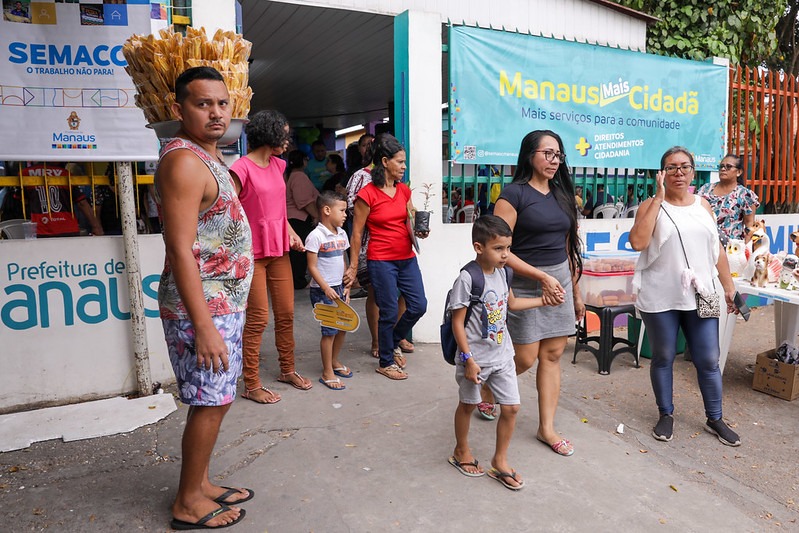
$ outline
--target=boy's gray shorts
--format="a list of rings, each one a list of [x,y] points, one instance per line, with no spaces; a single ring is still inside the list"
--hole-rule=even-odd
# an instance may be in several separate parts
[[[487,383],[495,398],[495,402],[501,405],[520,405],[520,397],[514,359],[510,358],[507,362],[496,366],[481,367],[479,376],[483,383]],[[459,385],[459,402],[466,404],[478,404],[482,402],[480,391],[482,384],[476,384],[465,378],[465,368],[463,364],[456,363],[456,381]]]

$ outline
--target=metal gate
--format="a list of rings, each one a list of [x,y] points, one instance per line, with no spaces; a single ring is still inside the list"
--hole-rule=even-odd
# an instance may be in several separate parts
[[[737,66],[730,68],[730,88],[728,118],[728,152],[740,155],[744,161],[744,185],[758,194],[764,213],[796,213],[799,197],[797,193],[796,172],[799,167],[799,83],[796,78],[779,72]]]

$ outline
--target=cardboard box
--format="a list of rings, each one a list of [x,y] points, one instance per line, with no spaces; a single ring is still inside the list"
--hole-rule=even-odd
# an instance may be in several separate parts
[[[793,400],[799,397],[799,365],[786,364],[774,359],[775,349],[757,355],[753,383],[753,389],[787,400]]]

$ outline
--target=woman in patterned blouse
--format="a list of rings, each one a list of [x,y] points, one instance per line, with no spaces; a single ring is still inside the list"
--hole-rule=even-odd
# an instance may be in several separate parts
[[[743,173],[741,157],[728,153],[723,159],[719,167],[720,182],[714,183],[709,183],[702,186],[697,193],[709,202],[716,216],[720,234],[722,240],[735,239],[745,240],[745,228],[753,224],[756,210],[759,205],[759,201],[756,194],[739,183]]]

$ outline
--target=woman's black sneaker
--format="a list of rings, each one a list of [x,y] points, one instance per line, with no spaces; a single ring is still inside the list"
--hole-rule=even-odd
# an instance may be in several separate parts
[[[726,445],[736,447],[741,445],[740,437],[720,418],[718,420],[712,420],[708,419],[706,423],[705,429],[718,437],[719,441]]]
[[[671,415],[661,415],[652,433],[653,437],[658,440],[668,442],[672,440],[673,436],[673,426],[674,420]]]

